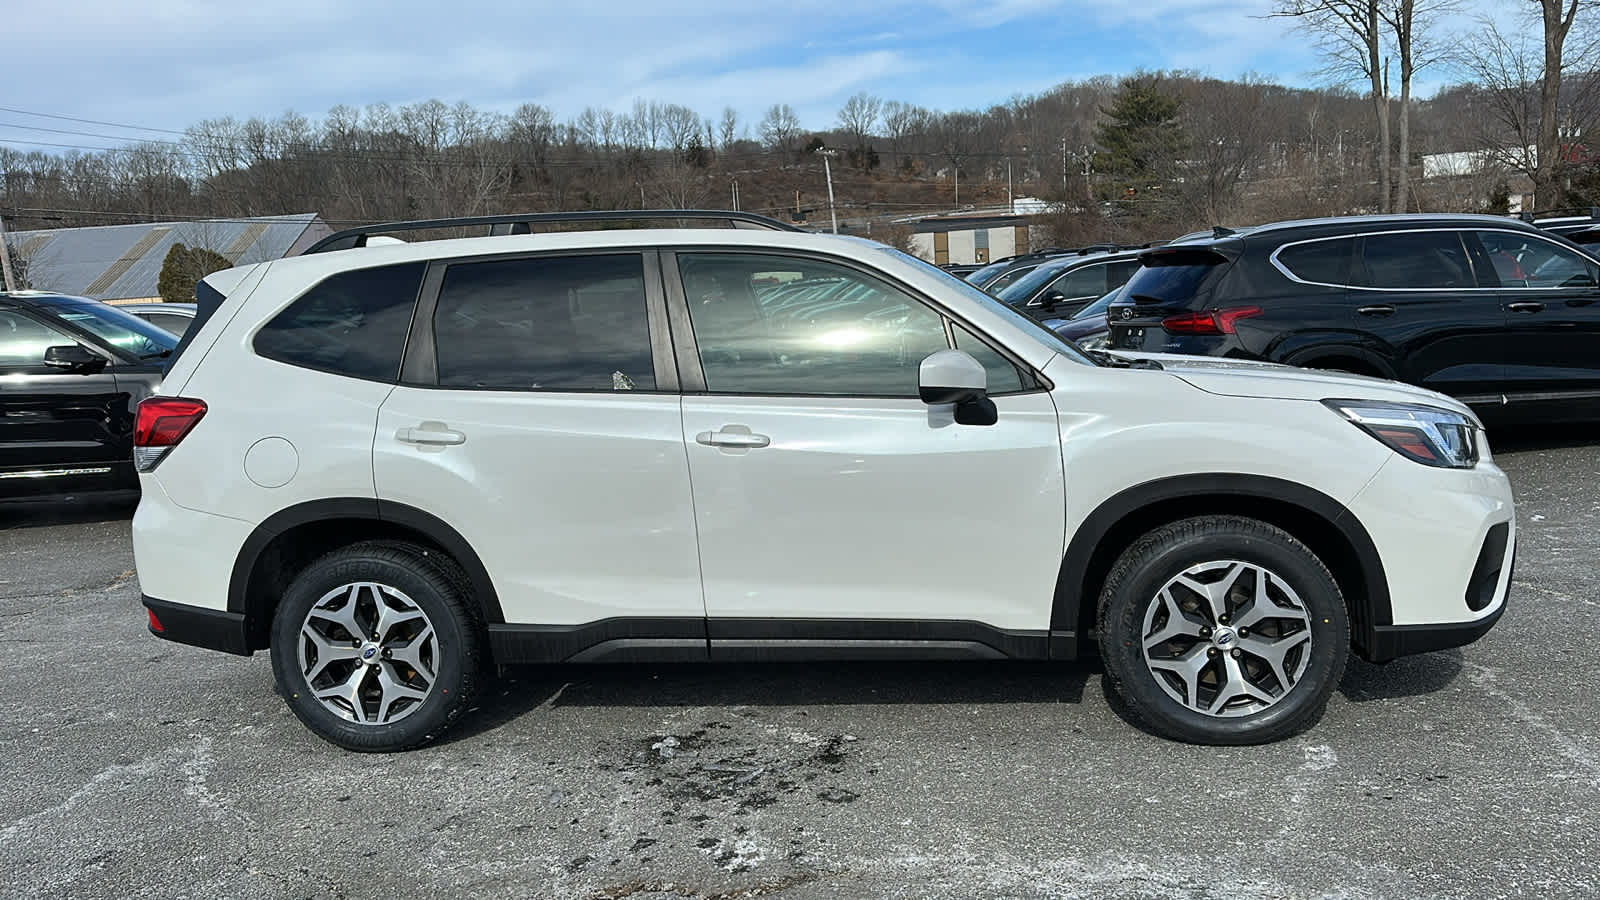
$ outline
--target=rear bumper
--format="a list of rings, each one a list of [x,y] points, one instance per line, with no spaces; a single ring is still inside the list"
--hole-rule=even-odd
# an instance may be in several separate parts
[[[159,637],[179,643],[246,656],[250,656],[244,615],[169,602],[143,595],[142,603],[160,624],[160,631],[153,621],[149,626],[151,633]]]

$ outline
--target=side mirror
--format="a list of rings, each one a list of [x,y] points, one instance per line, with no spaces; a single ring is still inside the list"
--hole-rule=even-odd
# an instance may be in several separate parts
[[[44,356],[44,363],[48,366],[72,372],[90,373],[103,369],[107,360],[81,345],[74,344],[47,347]]]
[[[986,371],[976,359],[961,350],[948,349],[933,353],[922,361],[919,368],[919,396],[928,405],[955,404],[955,420],[958,424],[987,426],[997,424],[998,414],[995,405],[986,395]]]

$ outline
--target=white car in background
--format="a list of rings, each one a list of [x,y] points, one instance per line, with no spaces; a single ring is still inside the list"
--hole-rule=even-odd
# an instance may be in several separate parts
[[[746,213],[665,211],[448,220],[526,232],[548,220],[721,218],[739,227],[526,233],[367,247],[368,235],[441,226],[404,222],[331,235],[306,255],[214,273],[198,287],[199,315],[155,397],[139,406],[135,454],[144,492],[132,528],[150,630],[168,639],[243,654],[270,648],[280,694],[313,732],[351,750],[398,750],[426,743],[462,715],[496,663],[903,658],[1070,659],[1096,647],[1131,716],[1159,734],[1194,743],[1239,744],[1278,740],[1316,722],[1353,649],[1372,661],[1469,643],[1504,612],[1516,536],[1511,491],[1471,411],[1448,397],[1395,382],[1207,358],[1087,354],[972,285],[891,248],[860,239],[802,233]]]

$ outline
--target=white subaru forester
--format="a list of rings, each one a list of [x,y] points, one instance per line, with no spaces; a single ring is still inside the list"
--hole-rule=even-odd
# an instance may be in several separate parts
[[[200,314],[175,354],[159,394],[139,406],[135,444],[143,491],[132,531],[150,630],[171,640],[242,654],[270,648],[278,688],[300,720],[325,739],[354,750],[399,750],[430,741],[459,717],[495,664],[895,658],[1070,660],[1096,643],[1112,686],[1144,727],[1179,740],[1236,745],[1280,739],[1316,722],[1353,649],[1371,661],[1464,644],[1484,634],[1503,613],[1516,540],[1511,491],[1469,409],[1442,395],[1391,382],[1219,359],[1090,355],[941,269],[869,240],[802,233],[746,213],[628,213],[644,220],[720,218],[739,227],[529,232],[544,220],[602,219],[570,214],[388,224],[334,235],[303,256],[214,273],[199,286]],[[406,243],[383,237],[443,225],[522,233]]]

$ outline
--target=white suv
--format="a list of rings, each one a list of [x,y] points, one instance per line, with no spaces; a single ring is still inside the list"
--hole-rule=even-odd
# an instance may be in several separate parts
[[[1512,494],[1471,411],[1448,397],[1393,382],[1204,357],[1088,355],[967,283],[893,249],[861,239],[799,233],[751,215],[706,212],[744,227],[575,231],[367,245],[367,235],[440,223],[396,223],[335,235],[306,255],[212,274],[199,287],[200,315],[175,355],[159,394],[139,407],[135,453],[144,491],[132,530],[151,631],[171,640],[243,654],[270,648],[279,689],[299,718],[321,737],[353,750],[397,750],[430,741],[460,716],[493,666],[506,663],[895,658],[1071,659],[1095,644],[1131,718],[1172,739],[1228,745],[1276,740],[1313,724],[1340,678],[1350,647],[1372,661],[1469,643],[1502,615],[1515,543]],[[532,228],[532,216],[447,222]]]

